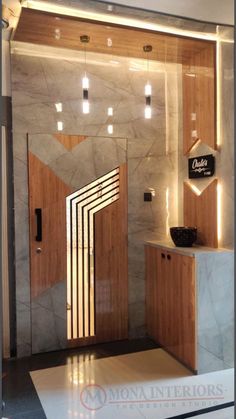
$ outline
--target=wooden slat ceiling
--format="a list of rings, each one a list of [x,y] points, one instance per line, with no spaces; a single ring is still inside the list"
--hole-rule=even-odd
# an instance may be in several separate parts
[[[90,41],[87,47],[87,51],[109,54],[120,56],[140,58],[145,58],[146,56],[143,50],[143,45],[150,44],[153,46],[153,51],[149,54],[149,58],[157,61],[166,62],[184,63],[191,56],[198,53],[203,49],[214,46],[215,42],[183,37],[156,32],[148,30],[137,29],[98,22],[85,20],[73,17],[54,14],[31,9],[23,8],[17,28],[14,35],[14,40],[18,41],[63,48],[67,48],[73,50],[80,50],[84,48],[80,41],[80,36],[85,34],[90,36]],[[112,39],[112,47],[108,47],[107,42],[108,38]],[[59,33],[61,39],[57,39]]]

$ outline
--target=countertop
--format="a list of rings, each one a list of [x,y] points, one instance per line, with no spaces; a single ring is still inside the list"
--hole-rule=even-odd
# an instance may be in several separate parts
[[[144,244],[147,245],[159,248],[163,248],[168,251],[174,252],[180,254],[196,257],[195,256],[202,254],[218,254],[216,253],[224,254],[233,253],[233,250],[229,249],[221,248],[211,248],[203,246],[194,245],[191,247],[176,247],[172,241],[168,241],[149,240],[151,241],[145,241]]]

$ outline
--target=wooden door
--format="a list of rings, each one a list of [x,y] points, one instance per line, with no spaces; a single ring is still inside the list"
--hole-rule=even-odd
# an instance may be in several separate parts
[[[32,352],[35,353],[114,340],[124,339],[128,337],[128,296],[127,223],[127,167],[125,163],[115,170],[119,179],[119,192],[115,201],[104,198],[106,205],[98,206],[92,217],[94,228],[94,264],[93,269],[94,275],[94,295],[95,303],[94,322],[95,326],[93,336],[76,339],[71,338],[69,331],[72,320],[69,314],[67,300],[68,282],[71,282],[71,278],[68,274],[68,251],[66,205],[68,197],[74,193],[74,189],[60,178],[60,174],[57,173],[29,150],[28,154],[29,176],[30,249],[30,258],[32,333]],[[100,183],[99,179],[94,181],[101,187],[96,196],[102,197],[102,179]],[[83,218],[83,225],[78,225],[79,229],[87,234]],[[115,183],[112,178],[111,183],[111,194],[113,193],[112,188]],[[78,305],[76,309],[80,313],[82,308]],[[55,334],[54,325],[57,329]]]

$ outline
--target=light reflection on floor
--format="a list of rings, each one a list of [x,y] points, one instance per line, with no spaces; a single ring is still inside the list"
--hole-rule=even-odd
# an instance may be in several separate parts
[[[86,354],[76,355],[69,359],[67,365],[32,372],[31,376],[48,419],[70,419],[74,418],[87,419],[130,419],[165,419],[188,412],[199,410],[232,401],[234,395],[233,386],[234,378],[232,369],[196,376],[184,367],[161,349],[154,349],[145,351],[99,359],[94,359],[93,355]],[[217,411],[199,416],[203,419],[231,419],[232,409],[228,408],[223,411]]]

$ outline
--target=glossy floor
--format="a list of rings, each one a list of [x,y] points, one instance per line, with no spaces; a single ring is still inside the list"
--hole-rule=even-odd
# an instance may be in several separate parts
[[[71,418],[96,419],[113,419],[130,418],[163,419],[175,417],[190,417],[185,415],[191,412],[195,412],[195,416],[208,410],[220,405],[232,402],[234,394],[233,389],[233,369],[196,376],[161,349],[152,349],[150,350],[100,359],[95,359],[90,356],[82,358],[75,357],[70,360],[67,365],[32,372],[31,376],[48,419],[67,419]],[[225,413],[221,410],[205,414],[205,418],[210,415],[216,418]],[[225,409],[226,415],[230,412]]]
[[[5,408],[3,411],[3,416],[12,419],[45,419],[46,417],[35,388],[30,377],[29,371],[31,371],[59,366],[66,365],[73,359],[78,361],[82,359],[92,357],[96,359],[102,358],[152,349],[158,346],[150,339],[144,338],[142,339],[135,339],[96,345],[78,349],[65,350],[35,355],[20,359],[11,359],[3,362],[3,398],[5,402]]]
[[[162,351],[156,353],[152,351],[158,346],[148,339],[141,339],[96,345],[92,347],[35,355],[29,358],[4,362],[3,395],[6,405],[3,414],[5,418],[18,419],[73,418],[100,418],[107,419],[118,418],[163,418],[162,412],[166,414],[165,418],[169,418],[168,411],[173,416],[180,419],[191,417],[202,419],[234,419],[233,407],[208,412],[218,407],[207,401],[195,401],[195,405],[188,406],[187,413],[179,415],[179,401],[176,409],[173,405],[171,411],[167,409],[169,400],[161,405],[160,401],[147,404],[142,401],[136,404],[138,396],[143,398],[152,385],[153,397],[156,387],[160,388],[158,394],[160,399],[160,391],[178,383],[182,386],[189,380],[202,377],[202,384],[209,383],[224,385],[224,400],[215,401],[215,403],[224,403],[231,399],[233,388],[232,370],[209,374],[205,376],[194,377],[183,367],[170,357],[163,356]],[[109,397],[121,396],[122,403],[111,403],[98,409],[96,403],[103,403],[104,392],[99,388],[99,392],[95,393],[95,400],[91,400],[93,393],[86,388],[87,383],[91,382],[96,379],[107,393],[110,386],[112,391],[108,392]],[[37,388],[37,393],[30,377],[29,371],[35,371],[35,384]],[[83,410],[79,410],[81,397],[84,403]],[[128,396],[132,397],[132,402],[123,403]],[[81,388],[85,388],[82,397],[80,392]],[[87,407],[88,402],[96,405]],[[127,393],[127,389],[132,391],[131,395]],[[97,408],[89,411],[88,407]],[[120,354],[126,354],[124,359]],[[211,395],[214,390],[211,386]],[[132,355],[127,358],[127,353]],[[89,389],[94,391],[94,386]],[[84,379],[85,384],[81,384]],[[114,390],[119,392],[114,394]],[[98,361],[98,365],[94,365]]]

